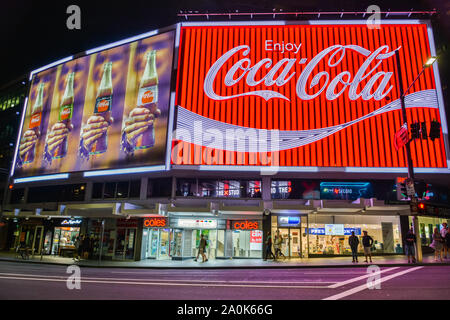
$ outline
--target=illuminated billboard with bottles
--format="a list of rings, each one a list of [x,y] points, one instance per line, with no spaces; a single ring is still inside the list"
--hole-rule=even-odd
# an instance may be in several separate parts
[[[171,74],[173,67],[173,54],[176,31],[172,30],[105,49],[87,51],[86,55],[32,74],[31,83],[14,166],[14,177],[21,177],[80,171],[148,166],[164,166],[166,162],[166,146],[168,131]]]
[[[393,172],[406,171],[407,164],[405,148],[396,151],[393,141],[394,135],[403,126],[399,89],[400,84],[405,91],[420,72],[428,57],[436,55],[431,23],[419,20],[383,20],[377,28],[369,28],[364,21],[319,21],[298,22],[275,21],[259,22],[186,22],[182,24],[180,34],[178,75],[176,97],[177,112],[171,159],[175,166],[199,166],[203,170],[232,169],[237,166],[254,167],[276,166],[285,171],[317,171],[322,167],[334,168],[345,167],[347,172]],[[428,129],[435,119],[443,125],[439,139],[424,139],[411,142],[413,164],[418,172],[448,172],[447,126],[437,63],[427,68],[405,97],[408,123],[425,123]],[[400,62],[395,60],[398,51]]]

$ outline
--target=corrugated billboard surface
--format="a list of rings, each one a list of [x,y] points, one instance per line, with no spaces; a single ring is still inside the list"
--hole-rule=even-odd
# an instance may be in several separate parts
[[[177,109],[176,128],[172,143],[172,165],[247,165],[264,166],[273,165],[299,167],[359,167],[386,168],[407,167],[405,149],[395,150],[393,142],[394,135],[403,125],[399,95],[398,72],[402,74],[404,91],[411,84],[432,52],[426,24],[382,24],[379,29],[371,29],[362,24],[302,25],[182,26],[180,38],[176,100]],[[431,120],[442,122],[438,96],[433,68],[428,68],[407,94],[406,101],[408,123],[425,122],[429,129]],[[440,139],[416,140],[411,145],[414,166],[425,168],[447,168],[447,160],[442,132]],[[400,70],[397,69],[395,50],[400,55]]]
[[[33,75],[15,166],[15,176],[31,176],[54,173],[156,165],[165,165],[165,160],[170,93],[170,83],[173,64],[173,51],[175,32],[171,31],[75,59]]]

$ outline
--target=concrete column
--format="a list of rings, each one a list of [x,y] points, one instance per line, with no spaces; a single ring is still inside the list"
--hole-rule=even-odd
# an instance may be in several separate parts
[[[420,230],[419,226],[418,217],[416,216],[412,216],[413,226],[414,232],[416,236],[416,258],[417,262],[421,263],[423,261],[422,250],[422,245],[420,235]]]
[[[149,177],[145,177],[141,178],[140,198],[140,200],[146,200],[147,196],[148,178]]]

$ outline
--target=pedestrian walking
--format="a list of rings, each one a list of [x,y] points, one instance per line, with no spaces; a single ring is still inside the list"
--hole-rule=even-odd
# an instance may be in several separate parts
[[[282,249],[283,238],[279,232],[279,229],[276,235],[274,240],[275,256],[276,259],[281,256],[284,258],[285,258],[284,254],[282,252],[281,247]]]
[[[353,230],[350,237],[348,241],[352,252],[352,263],[358,263],[358,256],[357,251],[358,253],[359,240],[357,236],[355,234]]]
[[[444,240],[445,240],[446,236],[448,232],[448,227],[447,223],[444,222],[442,225],[443,225],[443,227],[440,232],[441,235]],[[447,259],[448,249],[449,248],[446,242],[447,241],[443,241],[443,247],[442,254],[444,259]]]
[[[412,228],[410,229],[409,229],[405,237],[405,254],[407,255],[408,259],[408,263],[416,263],[415,254],[415,248],[416,236],[414,233]]]
[[[75,239],[74,245],[75,247],[74,256],[73,260],[75,261],[80,260],[81,256],[81,249],[82,249],[80,236],[77,236]]]
[[[89,238],[85,235],[83,235],[82,238],[81,247],[82,245],[82,258],[84,259],[88,259],[89,257],[89,242],[90,242]]]
[[[435,251],[435,261],[438,261],[437,257],[439,256],[441,262],[443,261],[442,258],[443,243],[443,239],[438,229],[439,228],[435,228],[432,237],[433,240],[431,245],[429,246],[432,247]]]
[[[269,255],[275,260],[277,260],[276,259],[272,251],[272,239],[271,234],[269,231],[267,234],[266,245],[266,249],[265,256],[264,260],[267,260]]]
[[[193,260],[196,261],[197,261],[199,255],[203,256],[202,257],[202,262],[204,262],[208,261],[205,254],[207,244],[206,239],[205,239],[203,234],[201,234],[201,238],[199,244],[197,257]]]
[[[447,232],[444,239],[444,242],[448,249],[449,247],[450,249],[450,232]]]
[[[366,264],[368,261],[368,256],[372,264],[371,248],[372,248],[374,242],[373,238],[369,236],[367,231],[363,231],[364,237],[363,235],[362,242],[364,248],[365,260]]]

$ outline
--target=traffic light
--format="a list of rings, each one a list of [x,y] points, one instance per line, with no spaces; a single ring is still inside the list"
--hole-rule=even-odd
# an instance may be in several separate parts
[[[400,183],[399,185],[400,189],[400,193],[402,197],[403,195],[403,198],[408,198],[406,186],[406,183]]]
[[[418,213],[425,213],[426,211],[426,207],[425,203],[421,202],[418,205]]]
[[[440,129],[441,125],[438,121],[434,120],[432,121],[431,122],[429,138],[433,141],[435,140],[433,139],[439,139],[440,137]]]
[[[414,139],[419,139],[420,137],[420,123],[416,122],[410,125],[411,131],[411,138]]]
[[[427,131],[426,122],[421,122],[421,131],[422,139],[426,140],[428,138]]]

